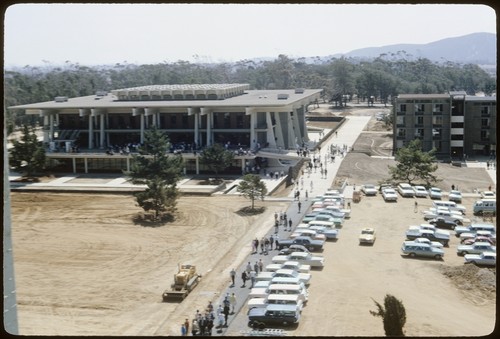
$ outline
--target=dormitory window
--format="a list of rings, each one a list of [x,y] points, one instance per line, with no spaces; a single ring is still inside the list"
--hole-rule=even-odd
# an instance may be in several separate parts
[[[489,130],[481,130],[481,140],[489,140]]]
[[[424,112],[425,105],[423,104],[415,104],[415,112]]]
[[[490,119],[481,119],[481,127],[484,128],[489,128],[490,125],[489,120]]]
[[[406,104],[400,104],[400,112],[406,112]]]
[[[419,125],[423,125],[424,121],[423,116],[417,116],[416,119],[416,124]]]
[[[418,138],[423,138],[424,134],[424,129],[420,128],[419,128],[415,130],[415,137]]]
[[[403,116],[397,116],[396,119],[396,125],[404,125],[405,123],[405,117]]]
[[[400,137],[405,137],[406,135],[406,130],[404,129],[397,129],[397,136]]]
[[[481,107],[481,115],[489,115],[489,107],[485,106]]]
[[[433,110],[433,112],[443,112],[443,104],[435,104]]]
[[[443,120],[442,116],[433,116],[432,121],[433,119],[433,124],[436,125],[442,125]]]
[[[440,138],[442,130],[441,128],[434,128],[433,130],[432,128],[433,137],[436,138]]]

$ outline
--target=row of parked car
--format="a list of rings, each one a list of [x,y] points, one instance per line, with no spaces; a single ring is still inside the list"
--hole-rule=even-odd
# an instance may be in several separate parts
[[[266,266],[264,271],[259,273],[256,278],[256,282],[249,294],[248,307],[249,326],[255,328],[264,328],[270,325],[290,325],[297,324],[300,320],[301,313],[309,298],[308,288],[312,278],[311,270],[324,268],[324,257],[313,253],[322,251],[326,240],[337,240],[339,230],[342,226],[345,218],[350,218],[350,209],[344,207],[344,196],[337,191],[329,190],[322,195],[314,198],[311,209],[304,217],[302,221],[295,229],[288,239],[279,239],[278,244],[279,253],[271,259],[272,263]]]

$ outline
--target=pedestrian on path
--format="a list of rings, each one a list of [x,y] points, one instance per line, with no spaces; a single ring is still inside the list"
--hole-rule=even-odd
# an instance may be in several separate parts
[[[305,201],[308,201],[308,192],[306,189],[305,194]]]
[[[298,205],[298,213],[300,213],[301,207],[301,203],[299,200]]]
[[[246,287],[246,281],[248,277],[247,274],[246,270],[244,270],[241,275],[241,278],[243,282],[243,285],[240,287]]]
[[[252,270],[250,273],[250,278],[251,284],[250,288],[254,288],[253,287],[255,283],[256,276],[256,272]]]
[[[418,203],[415,199],[414,208],[414,213],[417,213],[418,211]]]
[[[246,267],[246,270],[247,276],[249,275],[251,270],[252,270],[252,267],[250,262],[249,261]]]
[[[232,281],[231,287],[233,287],[235,284],[235,280],[236,272],[234,268],[230,271],[231,282]]]
[[[262,272],[263,270],[263,264],[262,259],[259,259],[258,265],[259,269],[259,272]]]
[[[292,221],[290,217],[288,225],[289,227],[290,232],[292,229]]]
[[[234,292],[233,292],[230,297],[229,299],[231,307],[231,313],[229,314],[233,314],[235,313],[236,301],[237,303],[236,297]]]
[[[270,250],[273,250],[274,240],[272,233],[269,238],[270,246]]]
[[[279,248],[279,237],[276,233],[274,240],[275,238],[275,247],[277,251]]]
[[[324,172],[325,179],[327,179],[327,170],[325,167]]]
[[[279,229],[279,221],[277,220],[275,220],[275,234],[277,234]]]

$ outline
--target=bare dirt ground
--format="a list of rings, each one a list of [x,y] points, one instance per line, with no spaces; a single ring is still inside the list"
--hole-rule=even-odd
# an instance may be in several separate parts
[[[250,251],[250,240],[265,234],[272,225],[274,211],[286,209],[288,203],[272,201],[258,202],[258,206],[266,206],[265,214],[249,216],[237,212],[251,202],[235,196],[199,197],[183,196],[178,203],[179,215],[175,223],[159,227],[148,227],[132,222],[139,210],[132,196],[107,194],[25,193],[12,192],[11,196],[14,252],[18,305],[19,329],[21,335],[95,335],[142,336],[179,335],[179,323],[198,309],[203,309],[208,300],[216,300],[228,284],[229,269],[242,262]],[[406,336],[480,336],[489,334],[495,326],[496,312],[496,270],[463,265],[463,258],[456,255],[457,238],[453,236],[443,261],[407,259],[400,256],[400,247],[408,225],[423,223],[420,211],[432,205],[430,199],[418,199],[420,213],[414,213],[414,199],[401,199],[396,203],[385,203],[381,196],[364,198],[352,207],[352,216],[342,228],[337,242],[328,242],[323,253],[326,265],[322,271],[314,271],[309,293],[310,299],[302,314],[301,323],[288,335],[305,336],[384,336],[382,320],[371,315],[368,310],[375,310],[374,300],[382,303],[385,294],[391,294],[402,300],[407,312]],[[355,183],[376,182],[385,175],[390,159],[372,159],[364,153],[353,152],[344,159],[338,175],[348,177]],[[170,286],[177,264],[188,262],[196,265],[203,276],[199,286],[181,304],[161,303],[161,293]],[[440,163],[440,176],[446,178],[437,186],[447,190],[452,182],[465,192],[477,187],[487,187],[490,179],[484,170],[459,168]],[[376,227],[377,239],[374,246],[359,246],[357,239],[360,229],[369,226]],[[372,145],[363,132],[354,149]],[[470,211],[474,198],[465,198],[464,204]],[[373,114],[379,110],[370,109],[360,114]],[[245,322],[245,308],[238,315]],[[376,149],[382,153],[388,151],[382,146]]]

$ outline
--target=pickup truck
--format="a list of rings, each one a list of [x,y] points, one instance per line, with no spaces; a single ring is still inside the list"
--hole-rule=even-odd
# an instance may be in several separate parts
[[[449,246],[448,245],[450,238],[449,234],[448,234],[441,232],[434,231],[421,229],[410,228],[406,233],[406,238],[409,240],[414,240],[417,238],[426,238],[430,240],[431,241],[436,241],[441,243],[445,246]]]
[[[307,248],[308,250],[313,251],[320,251],[324,248],[323,247],[325,241],[321,240],[315,240],[308,236],[298,236],[293,239],[286,239],[278,240],[278,249],[280,250],[288,247],[291,245],[301,245]]]

